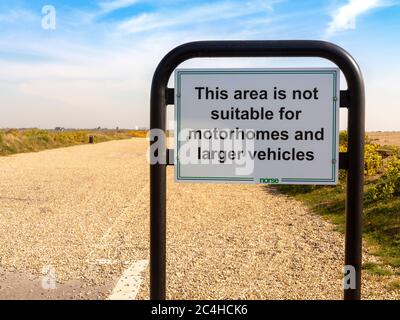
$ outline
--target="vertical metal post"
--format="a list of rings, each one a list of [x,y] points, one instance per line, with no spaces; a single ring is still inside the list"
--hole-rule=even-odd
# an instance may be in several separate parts
[[[164,300],[166,295],[166,161],[162,161],[165,157],[166,148],[165,139],[158,136],[156,132],[150,130],[150,144],[157,142],[159,146],[158,152],[163,154],[158,154],[160,161],[159,163],[151,164],[150,169],[150,258],[150,298],[153,300]],[[159,129],[164,133],[166,128],[166,86],[158,86],[157,78],[153,83],[151,98],[151,102],[150,125],[151,129]]]
[[[357,300],[361,299],[361,278],[362,256],[362,227],[363,205],[364,167],[364,160],[365,110],[364,85],[361,77],[357,79],[348,80],[348,90],[350,93],[348,111],[348,165],[347,178],[346,201],[345,258],[345,266],[354,266],[355,272],[355,289],[349,288],[344,290],[344,300]]]
[[[352,57],[343,49],[329,42],[306,40],[295,40],[281,41],[201,41],[188,43],[175,48],[164,57],[156,69],[153,79],[151,93],[150,129],[160,129],[165,132],[166,124],[167,85],[171,72],[181,63],[192,58],[213,57],[318,57],[327,59],[338,65],[345,76],[348,86],[349,103],[348,108],[348,168],[346,210],[345,264],[354,267],[356,272],[356,289],[346,289],[343,296],[347,300],[360,299],[361,287],[361,246],[363,198],[364,142],[364,86],[362,77],[359,67]],[[166,161],[150,165],[150,255],[150,297],[154,300],[165,299],[166,287]],[[162,159],[166,160],[166,148],[164,138],[159,145],[159,151]],[[151,131],[151,144],[155,142],[154,132]]]

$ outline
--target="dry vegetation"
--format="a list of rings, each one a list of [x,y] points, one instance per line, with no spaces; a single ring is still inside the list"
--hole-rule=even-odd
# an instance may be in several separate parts
[[[392,145],[400,147],[400,132],[385,132],[380,131],[378,132],[369,132],[367,136],[381,145]]]
[[[94,143],[113,140],[128,139],[134,137],[146,137],[147,131],[131,130],[71,130],[59,131],[51,130],[29,129],[24,130],[14,129],[10,129],[6,130],[0,130],[0,156],[28,152],[34,152],[43,150],[88,143],[90,134],[94,136]]]

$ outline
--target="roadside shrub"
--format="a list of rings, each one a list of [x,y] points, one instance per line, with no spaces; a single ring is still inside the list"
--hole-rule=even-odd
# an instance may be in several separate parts
[[[367,198],[371,200],[384,200],[392,198],[392,197],[400,195],[400,159],[396,157],[392,157],[388,162],[384,173],[378,181],[378,183],[369,189],[367,194]]]
[[[364,172],[366,176],[369,176],[376,175],[382,168],[383,164],[382,157],[379,153],[378,150],[378,146],[374,144],[366,144],[365,146],[364,161],[365,159]]]
[[[348,139],[348,135],[347,131],[340,131],[339,136],[339,144],[342,145],[347,145]]]
[[[371,141],[371,139],[367,136],[365,136],[365,146],[364,159],[365,163],[364,172],[366,176],[372,176],[378,174],[382,169],[383,163],[383,159],[381,154],[379,151],[379,146]],[[340,131],[339,136],[339,152],[347,152],[348,140],[348,135],[347,131]],[[339,176],[341,181],[344,181],[346,176],[346,172],[340,169]]]
[[[345,182],[346,184],[347,171],[343,169],[340,169],[339,172],[339,183],[342,187],[343,189]],[[347,150],[347,145],[341,143],[339,146],[339,152],[346,152]],[[342,135],[343,132],[346,133],[346,140],[347,138],[347,132],[345,131],[341,131],[340,134]]]

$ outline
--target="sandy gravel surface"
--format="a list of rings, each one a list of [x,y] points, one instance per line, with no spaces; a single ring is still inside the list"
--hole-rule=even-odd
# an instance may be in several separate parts
[[[168,227],[168,298],[173,299],[342,299],[341,281],[344,252],[344,237],[336,231],[334,226],[311,212],[300,203],[285,196],[259,186],[239,185],[180,184],[172,183],[172,176],[169,180]],[[388,289],[388,284],[394,277],[381,278],[364,273],[363,298],[372,299],[400,299],[400,293]],[[141,298],[148,298],[148,273],[146,284],[143,288]],[[364,261],[377,261],[374,257],[364,252]]]
[[[10,157],[0,157],[0,266],[7,270],[15,270],[40,274],[45,266],[55,267],[58,281],[79,280],[83,286],[97,286],[112,282],[130,262],[148,256],[148,166],[144,157],[147,146],[146,139],[133,139],[129,141],[120,141],[52,150],[36,153],[15,155]],[[13,286],[2,287],[2,294]],[[104,298],[109,292],[105,292],[99,295]]]
[[[0,158],[0,298],[57,298],[102,299],[107,297],[124,269],[134,262],[148,258],[149,209],[148,198],[148,165],[145,159],[146,139],[131,139]],[[343,254],[343,238],[332,225],[312,213],[298,202],[272,192],[261,186],[211,184],[175,184],[172,178],[172,168],[168,168],[168,298],[175,299],[341,299],[341,273]],[[381,278],[364,273],[364,298],[400,298],[400,293],[387,289],[390,277]],[[47,266],[53,267],[57,274],[58,286],[56,294],[38,290],[41,271]],[[148,268],[138,297],[148,299]],[[366,255],[367,261],[374,261],[374,257]]]

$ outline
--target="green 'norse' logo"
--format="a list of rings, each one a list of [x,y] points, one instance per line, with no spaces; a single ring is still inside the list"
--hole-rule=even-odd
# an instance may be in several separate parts
[[[275,184],[279,183],[279,179],[277,178],[260,178],[259,182],[262,183],[271,184]]]

